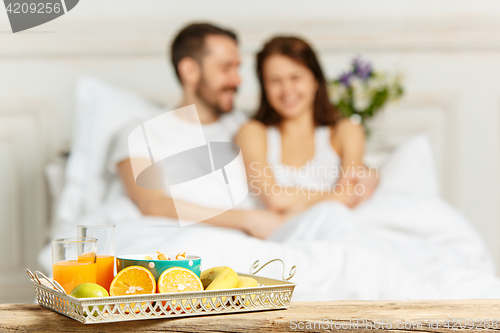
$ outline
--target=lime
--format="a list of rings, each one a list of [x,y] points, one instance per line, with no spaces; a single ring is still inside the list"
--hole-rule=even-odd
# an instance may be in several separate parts
[[[106,289],[99,285],[94,283],[83,283],[74,288],[70,294],[72,297],[79,298],[102,297],[108,297],[109,295]],[[88,311],[92,313],[93,306],[89,306]],[[99,306],[99,308],[102,312],[104,306]],[[97,313],[94,313],[94,316],[97,316]]]
[[[84,283],[79,285],[73,289],[70,295],[73,297],[77,298],[100,297],[108,297],[109,295],[106,289],[99,285],[94,283]]]

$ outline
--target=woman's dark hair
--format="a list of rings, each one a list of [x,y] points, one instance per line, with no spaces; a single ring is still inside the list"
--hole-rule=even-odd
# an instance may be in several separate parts
[[[260,106],[254,118],[266,125],[277,125],[282,121],[282,117],[273,109],[268,100],[265,93],[263,78],[263,65],[265,60],[269,57],[276,54],[286,56],[304,65],[311,70],[318,84],[318,89],[315,97],[313,117],[316,126],[327,125],[333,125],[340,118],[340,114],[334,106],[329,101],[326,81],[322,70],[315,54],[310,45],[300,38],[280,36],[273,38],[265,44],[263,48],[257,55],[257,74],[261,88]]]

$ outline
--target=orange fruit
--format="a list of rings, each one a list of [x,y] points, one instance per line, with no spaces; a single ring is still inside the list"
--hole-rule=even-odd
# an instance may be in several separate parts
[[[180,267],[173,267],[164,271],[160,276],[158,280],[158,292],[161,293],[188,292],[199,291],[203,291],[203,285],[199,277],[192,271],[188,269]]]
[[[156,289],[156,282],[152,273],[147,269],[141,266],[130,266],[121,270],[114,278],[110,286],[110,296],[128,296],[142,294],[154,294]]]
[[[154,294],[156,290],[156,282],[152,273],[147,269],[141,266],[130,266],[121,270],[114,278],[110,286],[110,296],[128,296],[146,294]],[[131,308],[134,308],[135,303],[130,303]],[[122,309],[125,304],[121,304]],[[144,302],[140,305],[145,306]]]
[[[159,293],[166,293],[189,292],[203,291],[203,285],[199,277],[192,271],[188,269],[180,267],[173,267],[164,271],[160,276],[158,280],[157,288]],[[192,304],[196,303],[196,299],[192,299]],[[188,300],[183,300],[183,306],[187,301]],[[178,305],[177,310],[179,310],[182,308]],[[175,301],[172,301],[172,304],[175,305]],[[185,309],[190,309],[190,305]],[[161,303],[165,305],[166,301]]]

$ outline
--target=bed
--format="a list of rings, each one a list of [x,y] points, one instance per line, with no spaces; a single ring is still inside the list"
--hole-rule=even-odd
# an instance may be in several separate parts
[[[66,237],[75,235],[76,224],[112,223],[117,225],[116,254],[142,253],[158,251],[177,253],[183,251],[203,256],[205,268],[220,265],[228,265],[239,271],[246,271],[255,260],[283,259],[288,265],[297,265],[298,271],[293,281],[298,284],[293,300],[310,301],[343,300],[500,298],[500,280],[495,274],[495,266],[492,258],[479,234],[461,214],[440,198],[438,173],[429,135],[416,135],[403,141],[392,151],[379,149],[376,154],[368,155],[367,160],[380,165],[381,183],[371,199],[352,211],[339,203],[322,203],[291,219],[266,241],[253,238],[239,231],[197,224],[181,228],[178,222],[170,219],[143,216],[127,197],[117,195],[121,182],[105,165],[114,136],[129,119],[165,112],[169,107],[156,105],[136,94],[88,77],[79,81],[77,91],[77,111],[71,151],[63,172],[62,163],[50,165],[47,170],[55,200],[51,233],[51,237]],[[50,247],[48,244],[37,258],[46,271],[50,271]],[[269,267],[266,273],[272,276],[280,276],[280,268]]]

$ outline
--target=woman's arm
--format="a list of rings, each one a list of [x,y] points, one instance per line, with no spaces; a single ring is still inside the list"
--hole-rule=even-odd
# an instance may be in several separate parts
[[[216,226],[232,228],[241,230],[255,237],[261,238],[265,238],[283,223],[283,218],[277,214],[261,210],[248,211],[244,210],[231,210],[220,213],[220,210],[199,206],[185,202],[180,202],[176,200],[177,205],[182,204],[190,209],[182,209],[191,215],[182,217],[194,221],[199,221]],[[131,159],[127,159],[117,164],[120,176],[130,198],[144,215],[156,216],[160,216],[177,219],[178,218],[173,199],[165,195],[162,189],[145,189],[138,186],[135,181],[131,164]],[[203,220],[207,212],[215,214],[219,214],[209,219]],[[135,162],[141,162],[138,158]],[[150,163],[148,160],[144,162]]]
[[[235,142],[241,149],[247,173],[248,182],[251,190],[255,192],[266,206],[270,209],[279,212],[283,212],[291,210],[300,210],[326,199],[342,201],[343,197],[338,196],[333,193],[316,191],[318,192],[313,192],[291,187],[283,187],[276,184],[273,173],[266,159],[267,151],[266,126],[256,120],[252,120],[242,127],[236,137]]]
[[[368,168],[363,164],[363,158],[365,151],[365,136],[363,127],[359,124],[354,124],[349,118],[344,118],[337,124],[332,132],[332,146],[337,147],[342,160],[340,176],[338,184],[343,185],[350,184],[354,186],[354,192],[356,199],[354,205],[358,204],[371,196],[378,183],[378,169]]]

